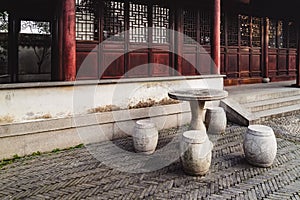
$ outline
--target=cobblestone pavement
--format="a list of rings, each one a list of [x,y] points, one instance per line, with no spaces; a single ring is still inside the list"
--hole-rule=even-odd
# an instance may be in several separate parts
[[[226,130],[226,134],[218,138],[214,142],[213,156],[210,170],[207,175],[201,177],[185,175],[178,159],[170,165],[154,172],[142,173],[126,173],[107,167],[92,156],[87,148],[73,149],[19,160],[12,164],[5,166],[0,172],[0,199],[282,199],[300,199],[300,144],[287,139],[277,138],[278,149],[276,158],[271,168],[260,168],[249,165],[244,158],[242,146],[243,135],[247,128],[231,124]],[[298,116],[290,116],[289,118],[273,120],[267,123],[276,126],[275,134],[282,137],[283,132],[277,133],[283,129],[287,135],[290,129],[293,135],[298,137],[299,121],[293,122]],[[173,147],[176,147],[176,128],[161,133],[158,149],[162,149],[167,144],[173,143]],[[116,140],[113,144],[132,152],[132,145],[131,138]],[[119,159],[127,161],[122,154],[112,156],[102,153],[102,158],[113,162]],[[106,142],[89,146],[89,149],[101,147],[109,151],[113,143]],[[178,154],[170,144],[169,153],[170,157]],[[139,163],[127,163],[128,167],[134,169]],[[185,127],[179,131],[185,131]]]
[[[277,117],[267,121],[263,122],[264,124],[269,126],[273,128],[277,135],[279,137],[287,139],[294,141],[300,142],[300,111],[296,112],[292,115],[280,117]]]

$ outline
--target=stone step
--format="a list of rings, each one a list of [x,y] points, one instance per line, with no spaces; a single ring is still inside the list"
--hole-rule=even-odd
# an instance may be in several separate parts
[[[292,88],[287,88],[289,89],[283,88],[285,89],[278,89],[278,91],[274,91],[270,92],[266,91],[259,91],[255,93],[250,93],[247,95],[244,94],[240,95],[234,95],[233,98],[238,102],[241,104],[244,104],[254,102],[267,100],[281,98],[287,97],[300,95],[300,89]],[[229,94],[230,96],[230,93]]]
[[[259,123],[262,121],[276,116],[277,117],[286,115],[294,113],[300,113],[300,88],[292,87],[290,86],[295,83],[289,81],[285,82],[277,82],[265,84],[254,84],[244,85],[232,87],[225,87],[229,94],[228,98],[220,102],[220,106],[223,107],[226,112],[227,118],[228,120],[241,125],[246,125]]]
[[[287,106],[291,106],[296,104],[300,104],[300,95],[294,95],[296,96],[291,96],[280,98],[271,99],[254,102],[253,102],[242,104],[245,108],[251,112],[256,112],[283,107]]]
[[[272,109],[260,111],[259,112],[255,112],[253,113],[256,119],[255,122],[259,122],[275,117],[279,117],[290,114],[295,113],[296,113],[300,112],[300,104],[296,104],[294,105],[286,106]]]

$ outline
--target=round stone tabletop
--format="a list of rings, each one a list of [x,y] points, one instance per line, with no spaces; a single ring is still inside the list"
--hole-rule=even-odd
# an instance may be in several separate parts
[[[188,88],[190,89],[183,89],[171,91],[168,93],[169,97],[175,99],[179,100],[192,101],[208,101],[219,100],[227,97],[228,96],[228,92],[223,90],[215,89],[194,88],[193,88]]]

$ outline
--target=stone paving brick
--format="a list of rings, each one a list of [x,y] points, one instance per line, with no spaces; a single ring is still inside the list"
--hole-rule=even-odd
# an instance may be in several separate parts
[[[230,124],[226,130],[225,134],[214,140],[213,156],[210,170],[207,175],[200,177],[187,176],[182,170],[181,165],[178,159],[170,165],[154,172],[133,174],[119,171],[108,167],[93,157],[86,148],[75,149],[54,153],[45,154],[26,160],[21,160],[6,166],[0,172],[0,199],[282,199],[300,199],[300,144],[286,137],[277,138],[278,149],[276,158],[273,165],[268,168],[255,167],[247,163],[243,155],[242,140],[247,127]],[[124,162],[124,167],[135,169],[141,165],[118,153],[110,157],[108,153],[114,144],[128,152],[133,152],[131,137],[110,142],[96,143],[92,148],[104,147],[105,151],[98,154],[110,163],[120,160]],[[159,142],[158,149],[169,143],[176,135],[177,129],[171,129],[161,133]],[[284,134],[288,134],[288,127],[276,127],[277,132],[284,128]],[[179,152],[170,149],[166,149],[172,157]],[[265,122],[275,127],[277,120]],[[300,128],[295,128],[291,130],[300,132]],[[175,140],[173,147],[179,147]],[[282,136],[283,131],[280,132],[277,136]],[[281,126],[285,121],[281,119]],[[182,128],[179,133],[187,129]]]

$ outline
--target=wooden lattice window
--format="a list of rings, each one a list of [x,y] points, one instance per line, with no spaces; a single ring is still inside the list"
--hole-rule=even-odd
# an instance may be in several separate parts
[[[0,34],[1,32],[3,33],[7,33],[8,31],[8,13],[7,11],[1,12],[0,10]]]
[[[276,48],[276,42],[277,22],[276,20],[269,20],[269,34],[268,32],[269,40],[269,45],[267,45],[271,48]]]
[[[238,46],[238,19],[237,15],[231,14],[232,15],[228,15],[227,32],[227,36],[228,46]]]
[[[288,25],[288,48],[297,48],[297,33],[296,24],[293,22],[289,22]]]
[[[200,11],[199,15],[200,17],[200,24],[199,22],[200,30],[200,44],[203,45],[209,45],[210,43],[211,35],[211,13],[208,11]]]
[[[239,15],[240,27],[240,45],[243,46],[250,46],[250,20],[249,16],[243,15]]]
[[[287,41],[288,33],[285,26],[284,27],[284,22],[281,20],[276,20],[272,19],[270,20],[269,21],[269,47],[272,48],[285,48],[287,45]]]
[[[1,79],[3,78],[8,78],[8,12],[0,12],[0,82],[6,82]]]
[[[94,0],[76,0],[76,40],[98,40],[98,15],[97,17],[98,9],[98,1]]]
[[[279,48],[283,48],[286,47],[285,42],[284,26],[283,21],[279,20],[281,21],[278,21],[277,32],[278,42],[278,46]]]
[[[146,5],[131,3],[130,1],[129,8],[129,25],[130,31],[129,38],[130,42],[144,43],[148,42],[148,8]]]
[[[220,39],[221,45],[225,46],[225,15],[223,11],[221,14],[221,20],[220,33],[221,31],[220,35]]]
[[[252,20],[252,46],[255,47],[261,47],[261,35],[262,37],[261,32],[261,18],[255,17],[253,17]]]
[[[187,10],[183,11],[184,24],[183,26],[184,32],[183,30],[184,36],[184,42],[185,44],[189,44],[193,43],[197,41],[197,12],[192,10]]]
[[[104,22],[103,35],[103,39],[111,38],[111,40],[118,41],[124,41],[125,21],[125,5],[123,2],[109,1],[105,1],[104,4]]]
[[[161,7],[157,5],[154,5],[152,9],[153,9],[152,17],[153,17],[152,21],[153,25],[153,34],[152,32],[153,38],[152,37],[153,43],[168,43],[169,41],[169,31],[168,33],[169,25],[169,9],[167,8]]]

